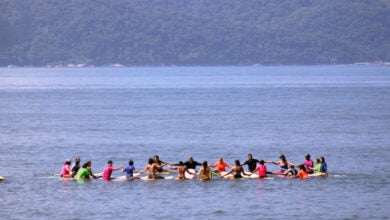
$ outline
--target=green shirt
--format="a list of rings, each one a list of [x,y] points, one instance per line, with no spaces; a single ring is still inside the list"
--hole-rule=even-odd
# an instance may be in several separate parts
[[[76,179],[85,178],[89,178],[89,177],[91,174],[89,170],[85,168],[80,168],[75,177]]]
[[[321,171],[321,163],[316,163],[315,167],[314,168],[315,173],[317,174],[321,174],[320,169]]]

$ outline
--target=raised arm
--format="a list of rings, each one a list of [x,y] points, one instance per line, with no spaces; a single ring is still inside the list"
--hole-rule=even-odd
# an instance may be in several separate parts
[[[291,165],[296,166],[295,164],[289,161],[287,161],[287,164]]]
[[[196,174],[196,170],[195,173],[190,172],[189,169],[185,168],[185,172],[187,172],[187,173],[195,175]]]

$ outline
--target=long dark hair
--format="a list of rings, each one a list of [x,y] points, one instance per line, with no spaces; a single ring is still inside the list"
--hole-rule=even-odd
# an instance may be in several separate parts
[[[206,161],[205,160],[202,164],[203,168],[207,169],[206,168],[208,167],[208,162]]]
[[[285,157],[285,155],[281,155],[279,158],[284,162],[282,163],[287,163],[287,161]]]

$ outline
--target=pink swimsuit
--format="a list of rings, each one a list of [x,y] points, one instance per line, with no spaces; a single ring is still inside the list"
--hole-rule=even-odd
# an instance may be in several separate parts
[[[64,175],[70,175],[69,169],[70,171],[70,165],[69,164],[65,164],[65,166],[64,164],[61,170],[61,176]]]

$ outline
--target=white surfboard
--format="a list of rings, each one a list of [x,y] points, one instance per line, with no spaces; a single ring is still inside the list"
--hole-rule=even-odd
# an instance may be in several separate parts
[[[190,173],[195,173],[193,174],[191,174],[187,172],[185,172],[185,178],[188,179],[193,179],[194,178],[196,174],[196,170],[194,169],[188,169],[188,171],[192,172]]]
[[[139,178],[142,180],[148,181],[163,180],[170,180],[176,178],[173,176],[166,176],[162,179],[149,179],[149,176],[144,176]]]

